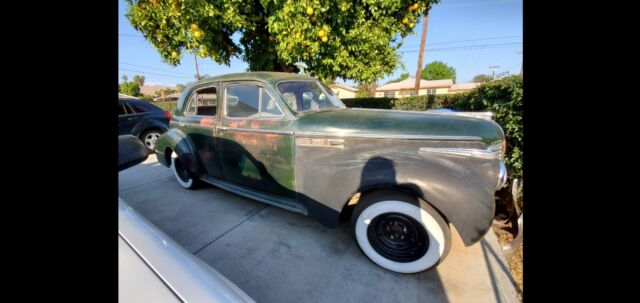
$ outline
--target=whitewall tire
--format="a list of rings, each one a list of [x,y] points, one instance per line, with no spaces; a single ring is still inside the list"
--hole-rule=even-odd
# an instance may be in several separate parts
[[[404,273],[414,273],[423,271],[434,267],[443,261],[450,249],[451,239],[449,226],[441,216],[438,211],[424,201],[401,193],[389,192],[381,192],[365,197],[357,204],[352,217],[352,229],[357,242],[362,252],[373,262],[382,267],[395,272]]]
[[[173,153],[171,157],[171,166],[175,177],[180,186],[186,189],[192,189],[196,188],[198,184],[198,180],[196,180],[191,176],[183,165],[179,158]]]

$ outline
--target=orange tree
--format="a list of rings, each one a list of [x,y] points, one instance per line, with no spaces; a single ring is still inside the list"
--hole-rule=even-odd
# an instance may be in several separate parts
[[[181,59],[184,50],[229,66],[232,57],[238,57],[247,62],[251,71],[276,71],[297,72],[296,62],[306,64],[305,71],[322,79],[337,78],[351,79],[361,82],[371,82],[392,72],[400,63],[400,58],[396,51],[401,45],[404,37],[412,32],[416,22],[439,0],[358,0],[354,1],[340,0],[179,0],[127,0],[128,6],[126,16],[136,30],[140,31],[168,64],[177,65]]]

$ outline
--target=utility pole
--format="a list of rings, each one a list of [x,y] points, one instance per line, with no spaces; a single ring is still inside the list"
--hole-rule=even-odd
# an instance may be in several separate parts
[[[495,79],[495,69],[499,68],[501,66],[491,66],[489,67],[492,71],[492,79]]]
[[[198,66],[197,58],[196,54],[194,54],[194,58],[196,71],[196,76],[197,80],[200,80],[200,76]]]
[[[419,95],[419,90],[421,79],[422,64],[423,56],[425,45],[427,33],[428,17],[428,10],[427,12],[423,17],[423,21],[421,41],[419,54],[418,61],[418,65],[416,74],[415,85],[414,90],[415,88],[415,96]]]

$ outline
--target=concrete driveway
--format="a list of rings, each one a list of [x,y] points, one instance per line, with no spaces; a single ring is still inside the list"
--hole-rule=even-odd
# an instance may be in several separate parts
[[[171,170],[156,162],[156,155],[150,155],[148,161],[119,173],[119,196],[181,245],[227,277],[258,302],[518,302],[515,286],[506,263],[500,254],[500,248],[493,232],[489,232],[482,241],[470,247],[464,247],[456,231],[452,229],[453,244],[447,259],[435,269],[417,274],[400,274],[388,271],[372,263],[359,250],[346,223],[335,229],[326,228],[313,219],[242,197],[211,186],[192,191],[183,189],[176,182]]]

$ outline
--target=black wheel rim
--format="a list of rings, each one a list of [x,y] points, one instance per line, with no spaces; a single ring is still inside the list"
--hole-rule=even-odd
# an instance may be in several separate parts
[[[186,168],[184,167],[179,159],[180,158],[176,158],[174,163],[175,167],[177,173],[179,178],[184,182],[188,182],[190,178],[189,174]]]
[[[420,259],[427,251],[429,244],[428,236],[425,229],[418,221],[411,217],[400,213],[384,213],[374,218],[369,225],[367,231],[368,240],[375,251],[386,258],[394,261],[403,263],[410,262]]]

